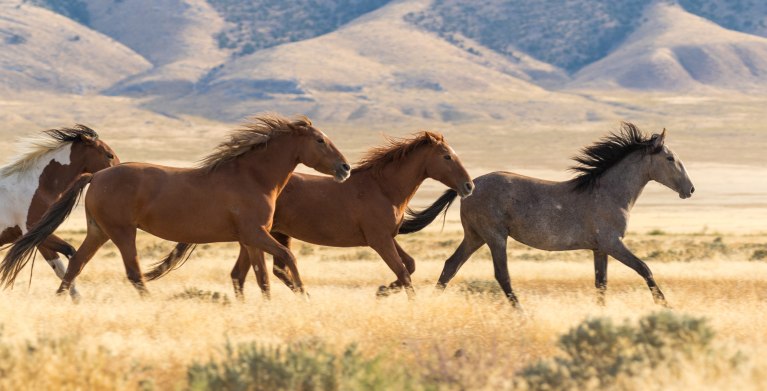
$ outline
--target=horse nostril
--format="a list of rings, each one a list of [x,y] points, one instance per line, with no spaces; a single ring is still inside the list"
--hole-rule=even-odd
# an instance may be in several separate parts
[[[690,191],[690,194],[692,194],[696,191],[695,190],[694,186],[693,186]]]
[[[347,163],[343,163],[341,167],[346,171],[350,171],[351,167]]]
[[[473,184],[470,182],[466,182],[464,185],[465,189],[470,192],[473,190]]]

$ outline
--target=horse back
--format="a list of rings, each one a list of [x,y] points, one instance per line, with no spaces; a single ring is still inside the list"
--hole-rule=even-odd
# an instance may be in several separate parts
[[[476,178],[474,182],[476,187],[473,195],[463,201],[461,209],[462,219],[468,219],[480,230],[489,230],[500,231],[520,242],[536,248],[548,250],[564,250],[589,247],[591,241],[588,232],[592,229],[588,211],[592,206],[581,195],[573,191],[570,183],[544,180],[508,172],[495,172]]]

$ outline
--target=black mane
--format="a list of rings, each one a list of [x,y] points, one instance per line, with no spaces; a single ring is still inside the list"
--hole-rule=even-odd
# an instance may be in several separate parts
[[[84,136],[94,139],[98,139],[98,135],[96,131],[84,125],[78,124],[71,128],[63,128],[47,130],[43,132],[50,137],[60,142],[74,142]]]
[[[644,153],[656,153],[660,151],[653,150],[654,139],[659,135],[649,137],[644,134],[632,123],[622,122],[619,132],[611,133],[594,144],[582,149],[579,154],[573,158],[578,164],[569,168],[578,174],[572,180],[575,191],[585,191],[593,189],[600,177],[609,169],[631,153],[637,151]]]

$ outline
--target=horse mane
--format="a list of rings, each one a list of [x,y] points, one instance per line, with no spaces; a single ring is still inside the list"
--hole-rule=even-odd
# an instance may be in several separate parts
[[[438,133],[427,131],[421,131],[409,138],[398,138],[386,137],[387,144],[369,149],[363,157],[358,162],[352,173],[371,169],[375,170],[379,170],[384,166],[390,163],[400,161],[409,154],[421,147],[427,145],[431,145],[444,144],[444,136]]]
[[[292,120],[275,114],[266,114],[252,117],[239,128],[231,132],[228,139],[217,146],[212,153],[199,161],[198,167],[211,171],[223,164],[237,158],[258,147],[265,146],[269,140],[280,135],[293,133],[306,132],[308,128],[312,126],[312,122],[305,116],[299,116]]]
[[[653,149],[654,140],[658,135],[647,136],[633,124],[628,122],[621,122],[621,126],[618,132],[612,132],[595,143],[582,149],[579,155],[572,157],[578,164],[569,168],[578,174],[572,179],[575,191],[585,191],[593,189],[603,174],[633,152],[638,151],[642,153],[656,153],[660,151]]]
[[[5,177],[15,173],[24,172],[34,165],[37,161],[45,155],[60,148],[65,145],[78,141],[83,136],[96,140],[99,137],[96,131],[82,124],[77,124],[72,128],[62,128],[46,130],[42,132],[43,136],[25,139],[20,142],[19,150],[21,151],[17,157],[13,159],[11,163],[3,167],[0,171],[0,175]]]

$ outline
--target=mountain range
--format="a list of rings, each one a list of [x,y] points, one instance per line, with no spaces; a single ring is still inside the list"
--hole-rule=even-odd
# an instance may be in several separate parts
[[[607,93],[666,94],[677,95],[728,94],[763,95],[767,84],[767,2],[752,0],[543,0],[534,2],[521,0],[280,0],[0,0],[0,94],[6,97],[27,92],[125,97],[144,109],[173,116],[193,115],[231,122],[261,110],[308,114],[312,117],[338,121],[394,121],[409,119],[450,122],[522,119],[533,121],[591,120],[644,110],[640,107],[617,106],[606,99],[594,98]]]

